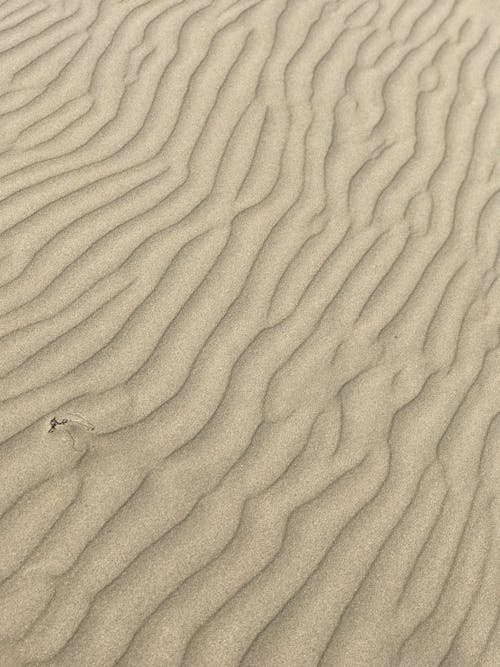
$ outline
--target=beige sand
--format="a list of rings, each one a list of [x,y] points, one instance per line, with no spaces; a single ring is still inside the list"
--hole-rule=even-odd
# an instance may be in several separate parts
[[[492,0],[2,0],[0,14],[0,667],[43,665],[74,667],[313,667],[498,667],[500,663],[500,4]]]

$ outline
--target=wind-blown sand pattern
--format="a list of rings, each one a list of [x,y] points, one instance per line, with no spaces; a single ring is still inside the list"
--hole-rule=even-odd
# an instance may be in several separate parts
[[[500,5],[494,0],[3,0],[0,5],[0,430],[0,666],[243,667],[498,667],[500,656]]]

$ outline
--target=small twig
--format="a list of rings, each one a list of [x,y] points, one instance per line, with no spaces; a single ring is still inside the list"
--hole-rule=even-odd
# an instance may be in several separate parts
[[[56,426],[66,424],[68,421],[68,419],[64,419],[60,421],[58,421],[56,417],[53,417],[50,421],[50,428],[48,432],[51,433],[55,431],[56,430]]]
[[[77,419],[64,418],[61,420],[59,420],[55,417],[51,418],[49,423],[50,427],[48,432],[51,433],[55,432],[57,426],[61,425],[65,425],[71,422],[83,426],[86,430],[91,431],[95,431],[95,426],[87,420],[77,413],[67,413],[72,416],[77,417]],[[72,447],[76,452],[81,451],[75,447],[75,440],[68,426],[65,432],[70,436],[72,443]]]

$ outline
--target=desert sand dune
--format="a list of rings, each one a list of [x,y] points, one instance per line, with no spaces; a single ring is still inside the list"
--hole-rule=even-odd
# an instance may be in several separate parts
[[[0,12],[0,667],[43,665],[63,667],[498,667],[500,655],[500,5],[494,0],[2,0]]]

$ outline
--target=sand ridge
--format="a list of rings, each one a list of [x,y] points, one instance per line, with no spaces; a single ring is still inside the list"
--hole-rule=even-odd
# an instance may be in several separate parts
[[[3,0],[0,13],[0,666],[121,667],[496,667],[500,660],[500,401],[497,384],[500,377],[500,125],[500,8],[489,0]]]

